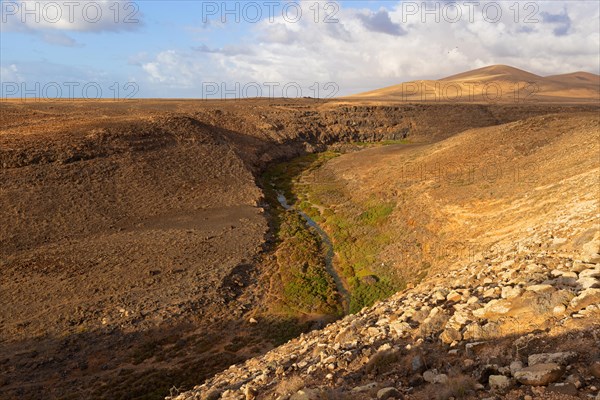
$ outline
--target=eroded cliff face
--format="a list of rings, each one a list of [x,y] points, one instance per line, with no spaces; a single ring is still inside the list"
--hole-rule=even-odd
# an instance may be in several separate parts
[[[276,101],[201,102],[183,101],[96,102],[2,102],[0,117],[0,210],[2,251],[0,275],[0,322],[3,378],[0,393],[3,398],[39,398],[39,392],[51,397],[117,398],[135,393],[161,397],[173,384],[191,386],[232,364],[265,352],[290,334],[285,321],[274,319],[249,327],[246,320],[269,300],[265,293],[272,271],[264,257],[272,249],[261,189],[256,178],[269,163],[322,149],[339,142],[407,139],[413,142],[438,142],[468,129],[488,126],[551,113],[568,115],[594,106],[526,105],[376,105],[305,101]],[[591,187],[572,172],[573,187]],[[245,332],[252,342],[241,341],[235,332]],[[382,254],[397,256],[391,248]],[[584,233],[577,241],[587,243]],[[445,208],[457,203],[451,198]]]

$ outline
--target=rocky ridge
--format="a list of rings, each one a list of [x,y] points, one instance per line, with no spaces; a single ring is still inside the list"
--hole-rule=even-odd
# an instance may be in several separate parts
[[[596,238],[583,246],[583,251],[574,258],[556,251],[552,231],[542,231],[504,248],[496,247],[454,267],[451,271],[433,276],[425,282],[317,331],[306,334],[262,356],[231,367],[191,391],[167,398],[171,400],[211,399],[270,399],[311,400],[335,398],[372,399],[485,398],[489,399],[580,398],[600,399],[600,259]]]

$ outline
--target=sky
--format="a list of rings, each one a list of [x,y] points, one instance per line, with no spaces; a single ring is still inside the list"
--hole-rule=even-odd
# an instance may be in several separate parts
[[[85,1],[77,0],[12,1],[0,0],[0,67],[1,97],[82,98],[232,98],[261,96],[312,97],[324,98],[347,95],[418,79],[434,79],[493,64],[507,64],[542,75],[581,71],[600,73],[600,1],[364,1],[268,0],[250,1],[150,0],[130,1],[108,0]]]

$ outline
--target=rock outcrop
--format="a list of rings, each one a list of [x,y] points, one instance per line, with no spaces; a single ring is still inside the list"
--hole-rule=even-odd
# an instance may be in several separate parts
[[[447,393],[447,399],[462,393],[468,398],[496,398],[492,393],[500,393],[508,399],[521,395],[539,399],[545,392],[560,395],[596,396],[600,385],[599,375],[600,355],[597,339],[600,334],[600,303],[597,290],[577,283],[565,286],[563,276],[573,277],[575,283],[586,277],[598,284],[600,265],[563,256],[552,250],[542,251],[537,244],[545,235],[538,233],[535,239],[526,239],[517,246],[507,248],[494,254],[483,254],[480,259],[446,273],[435,276],[423,283],[317,331],[306,334],[260,357],[232,367],[191,391],[169,398],[175,400],[218,398],[227,399],[321,399],[336,393],[351,399],[428,398],[428,393]],[[301,388],[289,384],[299,378]],[[257,395],[248,396],[249,387]]]

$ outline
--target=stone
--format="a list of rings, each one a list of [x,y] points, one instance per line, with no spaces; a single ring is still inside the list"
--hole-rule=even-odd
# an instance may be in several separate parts
[[[576,283],[584,289],[595,288],[600,288],[600,282],[597,278],[591,277],[582,277],[584,278],[579,278]]]
[[[523,293],[523,289],[520,287],[516,286],[514,287],[510,286],[506,286],[502,288],[501,296],[503,299],[507,299],[514,298],[519,296]]]
[[[381,389],[377,392],[377,398],[378,400],[399,399],[403,399],[402,395],[396,388],[392,387],[389,387]]]
[[[389,325],[390,329],[394,332],[399,336],[403,336],[403,335],[411,330],[411,328],[409,324],[405,322],[398,321],[394,321]]]
[[[485,347],[486,342],[473,342],[471,343],[467,343],[465,347],[466,353],[467,356],[472,357],[476,356],[478,353],[479,349],[481,349],[484,345]]]
[[[581,249],[582,253],[581,256],[581,260],[585,262],[596,263],[600,262],[600,231],[597,231],[592,240],[584,244]]]
[[[247,321],[251,324],[256,324],[259,322],[254,318],[252,317]]]
[[[411,368],[413,373],[422,373],[425,368],[425,364],[422,357],[420,355],[414,356],[411,361]]]
[[[503,391],[507,390],[511,387],[513,383],[510,378],[507,377],[503,375],[490,375],[488,381],[489,385],[492,390]]]
[[[562,277],[567,278],[577,279],[578,278],[578,274],[576,272],[572,271],[567,271],[569,272],[564,272],[562,275]]]
[[[516,372],[515,375],[516,380],[523,384],[533,386],[545,386],[558,380],[562,377],[564,370],[561,365],[554,363],[549,363],[547,364],[538,364],[524,368],[521,370]]]
[[[546,392],[562,394],[572,396],[576,396],[578,395],[578,391],[575,385],[571,383],[560,382],[562,383],[554,383],[549,385]]]
[[[552,241],[552,246],[555,247],[559,247],[564,244],[567,243],[568,239],[566,238],[554,238]]]
[[[367,392],[377,387],[377,383],[373,382],[362,386],[356,387],[351,390],[351,392],[358,393]]]
[[[571,267],[571,271],[578,273],[579,273],[591,267],[592,265],[584,263],[577,261],[578,262],[574,262]]]
[[[446,384],[448,381],[448,376],[445,374],[438,374],[437,371],[433,370],[428,370],[423,373],[423,378],[426,382],[434,384]]]
[[[573,278],[577,278],[577,273],[572,271],[565,271],[556,269],[552,271],[551,270],[551,275],[555,277],[560,277]]]
[[[451,328],[448,328],[444,330],[440,336],[441,341],[446,344],[450,344],[456,341],[458,341],[462,340],[462,336],[460,332],[455,329]]]
[[[452,302],[456,302],[461,300],[462,299],[462,295],[459,293],[453,290],[446,296],[446,300]]]
[[[570,308],[575,311],[578,311],[585,308],[590,305],[600,303],[600,289],[593,288],[589,288],[581,292],[577,297],[573,298],[570,302]]]
[[[483,297],[486,298],[494,298],[498,297],[498,288],[492,288],[485,290],[483,293]]]
[[[553,285],[547,284],[539,284],[537,285],[533,285],[526,287],[526,291],[531,291],[537,293],[543,293],[553,291],[555,290]]]
[[[505,314],[511,310],[511,304],[503,300],[495,300],[490,301],[483,307],[473,311],[473,315],[479,318],[485,319],[489,317],[494,314]]]
[[[247,386],[245,390],[245,396],[246,400],[255,400],[258,394],[258,391],[252,387],[251,386]]]
[[[600,361],[596,361],[592,363],[589,368],[589,373],[595,377],[598,378],[600,378]]]
[[[558,352],[556,353],[545,353],[533,354],[528,357],[528,365],[531,366],[538,364],[557,363],[555,364],[566,365],[578,359],[578,354],[575,352]]]
[[[447,292],[444,290],[438,290],[433,294],[433,298],[438,301],[442,301],[446,300],[446,298]]]
[[[600,278],[600,269],[596,268],[592,269],[585,269],[583,270],[579,273],[579,277],[580,279],[585,278]]]
[[[512,362],[511,363],[509,367],[510,371],[512,376],[514,376],[516,372],[522,370],[523,368],[523,364],[521,361],[517,360]]]
[[[553,308],[553,314],[558,316],[563,314],[566,312],[566,308],[565,306],[561,304],[562,305],[558,305]]]

